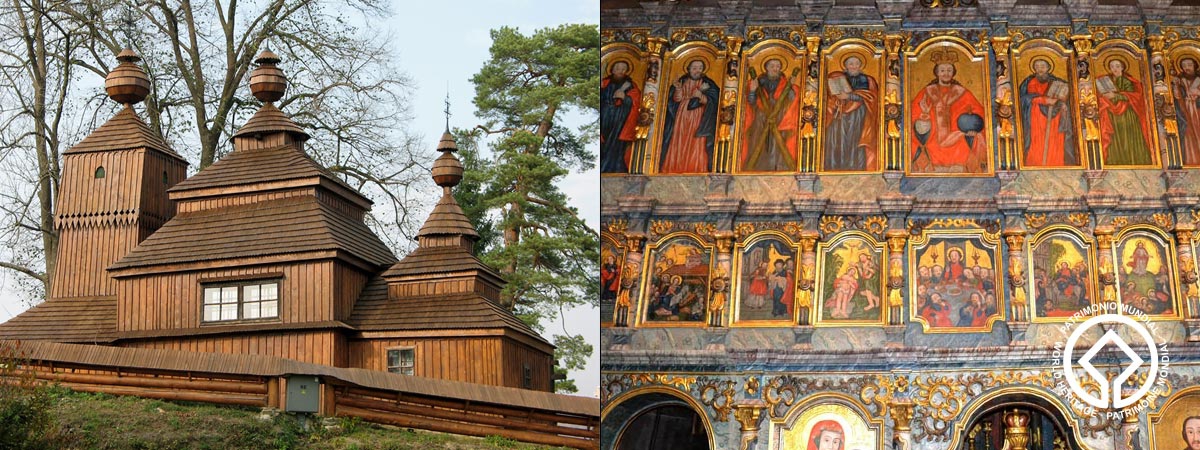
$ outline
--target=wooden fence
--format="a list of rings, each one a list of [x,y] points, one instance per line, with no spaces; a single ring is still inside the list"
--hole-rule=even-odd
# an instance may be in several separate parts
[[[16,345],[23,373],[45,383],[55,383],[74,390],[161,399],[287,409],[286,384],[290,376],[310,376],[319,379],[319,415],[357,417],[370,422],[471,436],[499,436],[523,442],[597,450],[599,437],[599,400],[510,388],[408,376],[358,369],[329,367],[273,357],[185,352],[53,343],[0,341],[0,345]]]

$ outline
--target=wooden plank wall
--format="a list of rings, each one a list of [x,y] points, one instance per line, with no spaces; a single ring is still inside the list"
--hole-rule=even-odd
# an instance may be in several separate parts
[[[50,298],[95,297],[117,295],[117,281],[111,278],[105,269],[134,248],[137,243],[138,225],[131,223],[97,227],[74,228],[60,232],[58,268],[54,274],[50,291]]]
[[[334,307],[334,316],[336,320],[345,321],[351,316],[355,303],[368,281],[368,275],[350,266],[340,262],[334,262],[334,284],[336,303]]]
[[[553,361],[552,356],[536,350],[527,345],[511,339],[504,339],[503,350],[503,357],[507,364],[504,372],[505,386],[525,388],[523,366],[528,364],[532,372],[532,382],[530,389],[546,391],[553,391],[553,384],[551,380],[553,369]]]
[[[307,187],[293,189],[265,192],[259,192],[188,200],[180,201],[179,206],[179,212],[183,213],[227,207],[251,204],[273,200],[306,196],[314,196],[314,188]]]
[[[297,263],[150,275],[121,279],[118,286],[118,331],[162,330],[199,327],[202,319],[202,279],[221,278],[250,278],[261,274],[283,273],[279,294],[280,322],[287,323],[316,322],[334,320],[333,311],[334,298],[332,277],[333,261]]]
[[[499,386],[520,387],[519,385],[506,384],[501,376],[502,348],[499,337],[441,337],[425,339],[387,339],[351,340],[349,344],[350,354],[350,367],[387,371],[386,350],[395,347],[413,347],[415,351],[414,375],[419,376]]]
[[[169,199],[167,192],[168,189],[183,181],[186,177],[186,166],[183,162],[166,156],[157,151],[145,152],[144,163],[144,173],[141,197],[141,209],[144,215],[149,215],[164,222],[174,216],[176,209],[175,202]],[[144,240],[150,234],[148,233],[139,238]],[[163,181],[165,173],[166,183]],[[151,232],[159,227],[155,226]]]
[[[198,337],[163,338],[122,342],[120,346],[129,347],[213,353],[265,355],[292,359],[305,362],[334,366],[337,359],[336,353],[337,341],[342,338],[336,331],[298,331],[267,333],[260,332],[252,335],[225,335]]]

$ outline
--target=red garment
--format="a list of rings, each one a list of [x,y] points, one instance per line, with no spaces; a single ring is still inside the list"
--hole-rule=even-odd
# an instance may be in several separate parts
[[[1120,91],[1119,94],[1125,97],[1129,101],[1111,101],[1103,95],[1097,95],[1099,110],[1101,142],[1101,148],[1105,150],[1105,158],[1107,161],[1107,150],[1115,131],[1110,114],[1123,114],[1131,108],[1139,119],[1142,130],[1143,139],[1148,139],[1147,133],[1150,128],[1147,122],[1147,114],[1142,84],[1137,80],[1123,73],[1122,77],[1133,85],[1133,91]],[[1145,142],[1147,150],[1155,148],[1149,142]]]
[[[789,272],[786,278],[787,284],[786,283],[787,288],[784,289],[784,294],[780,301],[786,306],[789,318],[792,316],[794,299],[794,292],[795,280],[793,274]]]
[[[751,295],[764,296],[768,295],[768,288],[766,280],[766,273],[761,269],[756,269],[751,276],[751,282],[749,290]]]
[[[1027,90],[1029,94],[1037,96],[1031,100],[1032,106],[1029,110],[1029,131],[1030,135],[1029,146],[1026,150],[1024,164],[1028,166],[1065,166],[1065,152],[1063,136],[1058,131],[1064,114],[1059,114],[1048,120],[1046,115],[1042,111],[1041,106],[1051,107],[1060,105],[1063,101],[1050,105],[1051,98],[1044,96],[1050,85],[1050,79],[1045,82],[1033,78],[1028,81]]]
[[[985,118],[983,107],[973,94],[960,84],[943,85],[939,83],[933,83],[920,90],[914,100],[913,109],[914,122],[925,116],[931,123],[931,129],[925,144],[929,163],[932,167],[925,168],[915,167],[917,172],[931,172],[938,168],[959,166],[966,173],[983,172],[986,168],[986,130],[980,131],[975,137],[972,145],[968,146],[964,134],[958,130],[957,120],[962,114],[972,113]],[[920,144],[914,131],[911,143],[912,152],[916,152]]]
[[[639,110],[641,103],[641,93],[636,84],[630,82],[630,87],[625,90],[625,100],[615,100],[618,102],[617,106],[622,106],[625,101],[631,102],[631,107],[630,112],[621,128],[619,140],[629,142],[636,140],[636,127]],[[626,147],[625,156],[624,156],[626,167],[630,167],[630,163],[632,147]],[[607,77],[602,80],[601,90],[606,88],[611,81],[611,77]],[[602,145],[604,136],[601,134]]]
[[[838,422],[831,420],[823,420],[814,424],[809,435],[807,450],[819,450],[820,446],[821,433],[825,433],[831,437],[836,435],[839,441],[838,448],[840,450],[845,448],[845,440],[846,438],[844,430]]]
[[[608,265],[601,265],[601,281],[602,287],[613,292],[619,291],[619,280],[618,278],[619,272],[614,264],[612,269],[607,269]]]
[[[963,274],[965,270],[964,264],[960,261],[958,262],[951,262],[947,263],[946,270],[946,274],[948,275],[948,279],[957,281],[963,278]]]
[[[795,131],[799,128],[799,118],[801,93],[799,87],[789,83],[787,76],[781,74],[777,85],[771,97],[777,101],[787,100],[787,106],[779,105],[780,110],[777,117],[776,126],[780,132]],[[750,126],[754,121],[755,115],[761,111],[765,113],[773,108],[764,94],[765,88],[760,84],[759,91],[756,95],[756,100],[752,106],[744,108],[744,123],[745,132],[741,141],[741,161],[746,162],[749,155],[751,144],[756,137],[750,135]],[[785,145],[793,161],[797,159],[798,135],[794,135],[789,139],[785,139]],[[791,96],[784,100],[785,93],[790,90]]]
[[[687,102],[699,91],[703,94],[702,85],[707,84],[701,79],[693,79],[688,78],[683,81],[680,89],[675,91],[675,97],[668,100],[681,104],[676,113],[672,136],[661,167],[659,171],[663,173],[702,173],[708,171],[709,163],[706,138],[697,136],[698,132],[706,107],[702,107],[691,110],[686,109]],[[702,94],[699,98],[702,103],[709,100]]]

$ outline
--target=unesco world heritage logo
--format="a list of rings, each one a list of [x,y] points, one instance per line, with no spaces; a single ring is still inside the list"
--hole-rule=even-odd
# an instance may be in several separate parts
[[[1089,416],[1100,414],[1116,419],[1136,415],[1166,390],[1166,380],[1170,357],[1166,344],[1159,344],[1154,337],[1154,325],[1145,313],[1130,305],[1119,305],[1113,301],[1089,306],[1079,311],[1063,324],[1063,332],[1069,336],[1065,344],[1060,342],[1055,345],[1054,356],[1062,369],[1054,373],[1056,393],[1070,401],[1075,410]],[[1092,329],[1098,327],[1104,334],[1089,347],[1076,348],[1081,337],[1095,333]],[[1100,363],[1109,367],[1097,367]]]

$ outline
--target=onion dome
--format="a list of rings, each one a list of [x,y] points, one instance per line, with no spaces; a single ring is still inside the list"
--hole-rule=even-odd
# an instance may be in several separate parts
[[[444,188],[449,188],[458,185],[461,181],[463,177],[463,166],[459,160],[452,154],[458,149],[452,135],[447,130],[443,135],[440,141],[437,150],[443,154],[436,159],[431,170],[433,178],[436,184]]]
[[[269,50],[265,50],[256,57],[254,62],[259,65],[250,75],[250,88],[254,97],[264,102],[274,102],[280,100],[284,95],[287,85],[287,79],[282,70],[276,65],[281,61],[280,57]]]
[[[135,104],[144,100],[150,92],[150,80],[142,68],[137,64],[141,59],[139,55],[131,49],[125,48],[117,55],[117,59],[120,63],[105,77],[105,91],[110,98],[119,103],[127,105]]]

